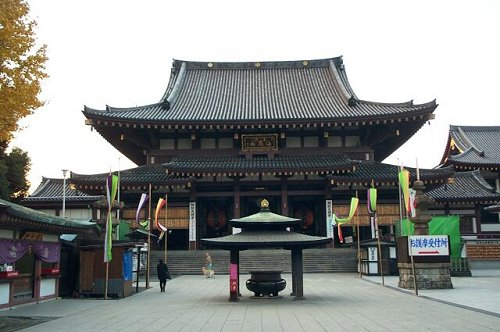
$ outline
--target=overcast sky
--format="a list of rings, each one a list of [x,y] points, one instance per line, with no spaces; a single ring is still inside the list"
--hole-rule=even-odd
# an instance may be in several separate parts
[[[443,154],[450,125],[500,125],[500,106],[496,100],[500,93],[500,2],[495,0],[343,1],[273,1],[269,0],[229,1],[167,1],[87,0],[83,1],[29,0],[32,17],[38,22],[37,35],[40,42],[48,45],[49,61],[46,68],[51,78],[44,80],[42,98],[47,104],[20,123],[24,128],[11,144],[28,152],[33,164],[29,177],[34,191],[44,176],[62,178],[62,168],[81,174],[90,174],[135,167],[97,133],[84,124],[83,105],[103,110],[106,105],[125,107],[154,103],[160,100],[168,82],[172,59],[199,61],[264,61],[316,59],[343,56],[347,74],[354,92],[360,99],[382,102],[403,102],[413,99],[416,104],[437,99],[436,119],[427,124],[409,141],[384,162],[394,164],[401,163],[414,167],[417,157],[420,168],[432,168],[438,164]]]

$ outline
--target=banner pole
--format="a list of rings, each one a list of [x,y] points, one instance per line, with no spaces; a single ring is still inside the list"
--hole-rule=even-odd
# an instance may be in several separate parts
[[[415,293],[416,296],[418,296],[418,291],[416,277],[415,265],[413,256],[411,243],[410,236],[409,234],[408,237],[408,243],[410,256],[412,269],[413,278]]]
[[[381,275],[382,281],[382,285],[385,286],[383,268],[382,259],[381,246],[379,229],[378,225],[378,221],[376,220],[377,216],[376,217],[376,212],[373,213],[373,218],[375,218],[374,223],[375,221],[376,229],[376,233],[378,245],[379,267]]]
[[[362,278],[362,271],[361,260],[360,241],[360,233],[359,216],[358,209],[356,209],[356,222],[357,242],[357,252],[358,264],[359,278]],[[356,198],[358,198],[358,191],[356,191]]]
[[[167,260],[167,242],[168,230],[167,224],[168,218],[167,220],[168,204],[168,194],[166,194],[165,197],[165,226],[167,229],[165,232],[164,237],[164,261],[166,264]]]
[[[147,268],[146,275],[146,289],[150,288],[150,261],[151,243],[151,239],[150,235],[151,229],[151,207],[152,195],[152,191],[151,182],[149,185],[149,194],[148,221],[148,242],[147,259],[146,270]]]

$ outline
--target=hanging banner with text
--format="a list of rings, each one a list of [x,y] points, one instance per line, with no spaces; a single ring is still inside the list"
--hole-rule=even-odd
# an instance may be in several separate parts
[[[326,236],[330,238],[334,237],[333,236],[333,226],[332,228],[333,222],[333,205],[332,200],[326,200],[326,228],[327,232]]]
[[[418,236],[409,236],[408,238],[409,254],[412,256],[449,256],[450,250],[449,239],[448,235],[420,235]]]
[[[190,202],[189,205],[189,241],[196,241],[196,202]]]

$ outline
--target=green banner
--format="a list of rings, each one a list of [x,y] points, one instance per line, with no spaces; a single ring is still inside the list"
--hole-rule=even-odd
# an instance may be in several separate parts
[[[452,258],[460,258],[461,254],[460,216],[434,216],[431,220],[429,224],[429,235],[450,235],[450,254]],[[403,219],[402,232],[403,236],[412,235],[414,234],[414,224],[407,219]],[[408,230],[410,230],[410,234],[408,234]],[[396,234],[400,234],[398,231]]]

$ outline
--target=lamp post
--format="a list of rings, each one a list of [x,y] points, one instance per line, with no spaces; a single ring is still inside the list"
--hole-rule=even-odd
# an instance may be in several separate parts
[[[63,192],[62,213],[62,217],[65,218],[65,209],[66,191],[66,178],[68,170],[64,169],[62,170],[63,174]]]

